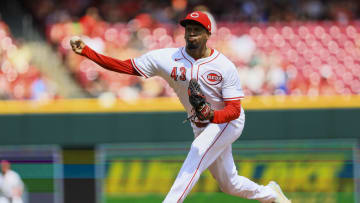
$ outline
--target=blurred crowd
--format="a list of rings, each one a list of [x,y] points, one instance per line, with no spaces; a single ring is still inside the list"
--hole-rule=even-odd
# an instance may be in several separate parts
[[[68,20],[75,21],[82,17],[87,11],[88,7],[96,7],[99,11],[99,15],[104,21],[112,23],[119,22],[127,22],[142,14],[147,14],[156,22],[173,24],[178,21],[188,12],[192,10],[206,9],[210,11],[218,21],[227,21],[266,22],[283,21],[306,20],[321,20],[344,21],[352,20],[359,17],[359,1],[355,0],[348,0],[344,1],[334,0],[240,0],[227,0],[226,3],[222,1],[192,0],[153,0],[149,1],[145,0],[23,0],[22,2],[26,8],[31,11],[39,23],[50,24]]]
[[[52,99],[56,97],[56,91],[52,90],[51,80],[42,74],[37,67],[34,66],[31,62],[31,50],[30,50],[20,42],[13,38],[8,27],[4,22],[0,20],[0,66],[1,64],[0,73],[0,100],[15,99],[21,100],[24,99],[32,99],[36,100],[41,99]]]
[[[69,47],[69,39],[74,35],[82,36],[86,43],[95,50],[106,55],[121,59],[133,58],[153,49],[184,46],[184,29],[178,25],[178,21],[189,11],[198,10],[210,12],[216,20],[217,26],[208,43],[210,47],[218,49],[233,61],[237,67],[246,95],[314,95],[360,94],[360,36],[359,5],[358,1],[314,0],[275,0],[271,1],[253,0],[231,0],[224,3],[220,1],[188,0],[155,1],[135,0],[94,0],[24,0],[22,5],[30,11],[48,41],[60,55],[74,78],[91,97],[110,96],[127,100],[151,97],[174,96],[173,90],[160,78],[145,79],[109,72],[85,58],[75,55]],[[27,70],[35,76],[25,96],[6,96],[10,98],[33,98],[35,81],[40,80],[44,81],[43,77],[28,61]],[[1,77],[6,78],[3,67],[0,72],[0,90],[3,91]],[[12,90],[10,93],[0,95],[15,94]],[[12,84],[8,79],[6,84]]]
[[[218,23],[217,31],[210,38],[208,45],[217,49],[223,53],[233,61],[237,67],[246,95],[313,95],[360,94],[360,22],[354,22],[344,25],[332,22],[321,23],[309,22],[294,22],[288,23],[270,23],[265,26],[258,23]],[[81,19],[77,25],[72,24],[54,24],[50,29],[49,40],[57,46],[59,53],[63,54],[66,63],[72,70],[85,89],[94,96],[99,96],[104,92],[110,91],[117,97],[125,99],[142,97],[172,96],[173,92],[161,79],[157,78],[147,80],[137,77],[121,75],[104,70],[86,58],[75,55],[70,49],[68,42],[70,37],[75,34],[82,35],[87,44],[98,52],[122,59],[132,58],[150,50],[159,48],[183,46],[185,43],[183,37],[184,31],[182,27],[178,26],[171,29],[166,26],[160,26],[156,28],[148,28],[140,25],[118,23],[110,24],[100,21],[101,26],[91,26]],[[52,30],[66,30],[69,25],[69,33],[59,37],[57,32]],[[76,26],[79,30],[73,30]]]

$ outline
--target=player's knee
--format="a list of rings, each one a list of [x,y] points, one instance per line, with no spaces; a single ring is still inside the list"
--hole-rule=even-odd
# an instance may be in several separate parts
[[[192,144],[188,153],[188,157],[193,157],[191,158],[198,157],[199,157],[200,153],[199,155],[199,148],[195,146]]]
[[[195,154],[200,155],[202,154],[204,150],[202,150],[201,143],[194,141],[191,146],[190,151],[192,153],[197,153]]]

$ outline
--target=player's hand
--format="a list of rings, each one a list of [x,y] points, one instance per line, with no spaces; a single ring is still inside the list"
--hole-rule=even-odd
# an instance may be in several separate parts
[[[78,54],[81,54],[83,50],[86,45],[81,39],[81,38],[77,36],[73,36],[70,41],[70,45],[71,45],[73,51]]]
[[[206,101],[206,103],[198,107],[200,108],[196,109],[195,108],[195,113],[197,117],[200,121],[208,120],[212,121],[214,117],[214,111],[215,110],[211,109],[211,106],[209,102],[208,104]]]
[[[211,107],[210,103],[206,102],[206,98],[201,89],[199,84],[198,83],[195,79],[191,79],[189,83],[188,91],[189,101],[193,108],[195,112],[197,118],[202,121],[207,120],[212,120],[214,115],[214,111]]]

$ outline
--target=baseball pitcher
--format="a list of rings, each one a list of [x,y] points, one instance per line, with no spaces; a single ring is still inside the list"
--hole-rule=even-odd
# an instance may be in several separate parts
[[[207,47],[207,41],[211,35],[212,25],[207,14],[199,11],[195,11],[187,15],[180,23],[185,29],[186,47],[160,49],[151,51],[139,57],[122,61],[96,53],[82,41],[79,37],[75,37],[70,41],[73,51],[90,59],[106,69],[122,73],[140,76],[147,78],[157,76],[164,78],[174,90],[187,113],[195,136],[189,152],[182,166],[174,183],[166,197],[163,203],[182,203],[198,180],[201,173],[208,168],[218,183],[223,192],[244,198],[258,200],[263,203],[287,203],[292,202],[285,197],[278,185],[273,180],[266,186],[257,184],[245,177],[238,175],[232,154],[232,143],[240,137],[245,123],[245,115],[241,105],[241,100],[244,95],[235,65],[226,57],[215,49]]]

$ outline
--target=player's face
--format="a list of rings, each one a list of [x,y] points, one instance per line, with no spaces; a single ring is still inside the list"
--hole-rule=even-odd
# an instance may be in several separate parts
[[[185,35],[186,47],[189,49],[197,49],[201,47],[205,47],[207,41],[209,37],[209,33],[208,32],[205,28],[198,24],[189,22],[186,26],[185,29]]]
[[[1,161],[1,171],[4,175],[10,168],[10,166],[9,162],[5,161]]]

